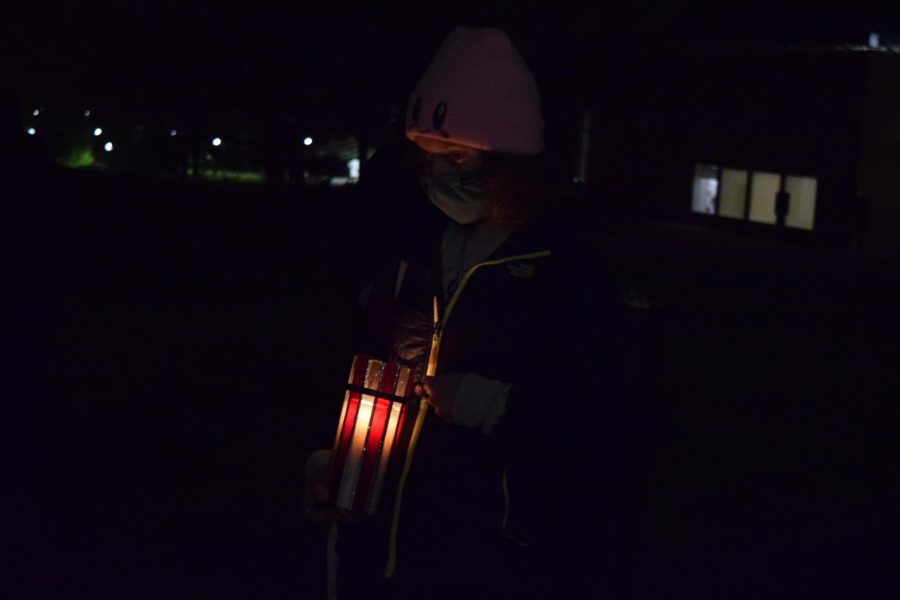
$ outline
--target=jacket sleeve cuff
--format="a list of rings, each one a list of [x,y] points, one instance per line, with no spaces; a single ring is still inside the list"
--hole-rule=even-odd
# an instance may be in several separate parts
[[[463,379],[457,391],[453,406],[453,420],[455,424],[473,428],[479,428],[485,434],[491,433],[506,410],[506,403],[511,385],[507,383],[486,378],[474,373],[467,373]]]

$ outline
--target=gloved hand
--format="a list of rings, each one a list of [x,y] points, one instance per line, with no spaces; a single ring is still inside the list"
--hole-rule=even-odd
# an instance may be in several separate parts
[[[332,451],[323,449],[313,452],[307,460],[306,465],[305,487],[302,501],[302,505],[305,515],[317,524],[329,524],[347,520],[334,507],[329,504],[330,499],[331,459]]]
[[[478,427],[485,434],[490,433],[505,411],[506,402],[511,386],[507,383],[486,378],[474,373],[451,373],[425,378],[416,387],[415,392],[421,397],[426,399],[439,417],[450,423],[473,428]]]
[[[416,393],[421,397],[427,400],[438,416],[448,422],[453,422],[453,409],[458,391],[465,376],[463,373],[451,373],[434,377],[425,376],[421,383],[417,384]]]

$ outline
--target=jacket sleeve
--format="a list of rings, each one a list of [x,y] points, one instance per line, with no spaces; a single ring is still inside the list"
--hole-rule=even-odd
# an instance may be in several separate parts
[[[637,488],[628,480],[632,465],[629,457],[639,426],[628,399],[626,359],[627,313],[611,276],[601,263],[584,252],[554,251],[551,278],[540,319],[536,319],[532,340],[509,391],[506,412],[495,431],[506,470],[508,510],[508,535],[526,542],[548,568],[560,569],[571,582],[572,573],[595,573],[605,565],[611,573],[615,571],[614,560],[597,560],[601,554],[620,544],[632,520],[628,511]]]

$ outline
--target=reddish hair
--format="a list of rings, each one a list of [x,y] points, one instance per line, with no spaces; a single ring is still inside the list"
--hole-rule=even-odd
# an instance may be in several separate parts
[[[483,171],[483,181],[490,194],[491,202],[490,217],[493,222],[502,225],[520,226],[535,220],[546,212],[551,192],[551,186],[546,166],[541,156],[523,156],[493,153],[484,154]]]

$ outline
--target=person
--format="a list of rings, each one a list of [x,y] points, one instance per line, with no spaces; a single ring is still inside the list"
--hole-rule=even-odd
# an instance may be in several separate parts
[[[368,331],[372,352],[414,367],[420,379],[415,392],[429,403],[406,478],[392,478],[377,517],[337,525],[337,598],[419,598],[594,597],[605,592],[621,598],[631,502],[628,459],[634,426],[621,383],[623,306],[614,283],[595,250],[576,241],[572,223],[552,216],[552,188],[543,170],[544,124],[536,79],[506,33],[498,29],[457,27],[449,33],[410,96],[404,134],[418,148],[418,173],[426,197],[445,217],[432,235],[421,235],[368,296],[380,316]],[[328,506],[328,451],[319,451],[308,460],[305,502],[309,516],[320,523],[340,520]],[[436,338],[441,346],[435,375],[425,377],[425,363]],[[433,319],[435,302],[440,314],[437,334]]]

